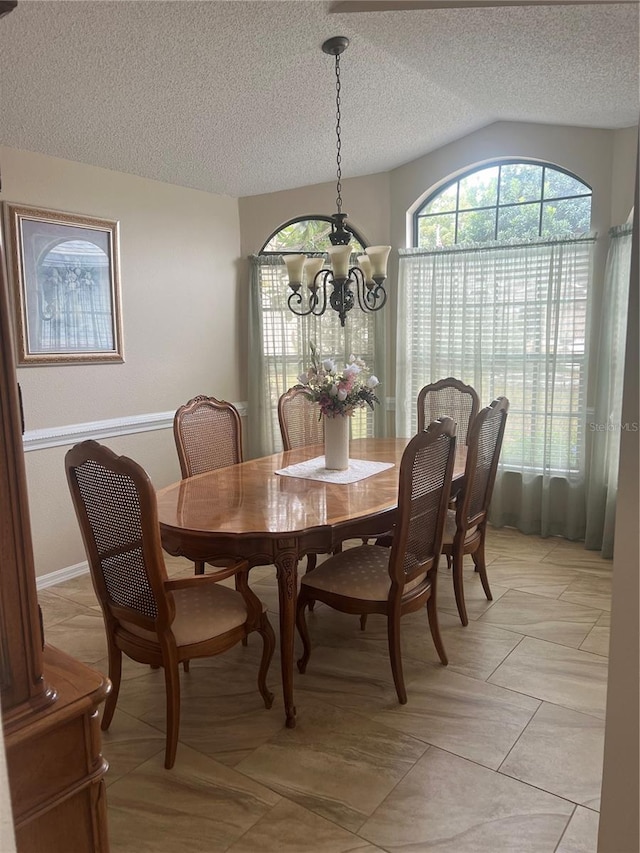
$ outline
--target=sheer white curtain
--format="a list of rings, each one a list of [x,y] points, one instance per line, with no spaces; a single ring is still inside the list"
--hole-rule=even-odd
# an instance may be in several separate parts
[[[599,336],[596,393],[593,421],[588,425],[591,441],[585,548],[600,551],[604,557],[613,558],[613,548],[621,429],[638,429],[638,424],[622,424],[622,400],[627,314],[631,261],[632,226],[616,226],[610,230],[610,244],[607,261]]]
[[[493,524],[515,526],[524,532],[583,538],[585,526],[585,468],[587,343],[593,238],[573,240],[535,241],[526,244],[464,247],[428,252],[413,249],[401,250],[398,290],[398,322],[396,396],[396,434],[409,437],[417,429],[416,397],[422,385],[452,375],[477,388],[483,406],[498,396],[506,396],[511,403],[491,512]]]
[[[351,353],[361,357],[381,381],[380,395],[381,405],[376,407],[375,415],[368,409],[359,410],[351,420],[351,436],[381,435],[384,428],[384,332],[383,311],[367,315],[356,306],[349,312],[343,329],[337,313],[330,308],[320,317],[298,317],[288,309],[287,300],[290,290],[285,266],[280,255],[253,255],[250,259],[248,424],[247,429],[247,451],[249,458],[267,455],[281,449],[281,440],[277,416],[277,403],[280,395],[297,383],[297,377],[310,364],[310,343],[315,343],[322,357],[333,358],[339,363],[346,362]]]

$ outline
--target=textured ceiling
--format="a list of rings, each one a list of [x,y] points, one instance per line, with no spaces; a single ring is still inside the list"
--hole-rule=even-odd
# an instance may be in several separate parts
[[[638,5],[623,5],[405,11],[331,15],[331,2],[258,0],[202,2],[149,0],[106,2],[20,0],[17,9],[0,21],[0,143],[186,186],[234,196],[250,195],[332,180],[335,175],[335,100],[334,60],[319,49],[326,37],[346,34],[352,41],[341,61],[343,93],[343,175],[347,177],[387,171],[498,119],[616,129],[638,123]]]

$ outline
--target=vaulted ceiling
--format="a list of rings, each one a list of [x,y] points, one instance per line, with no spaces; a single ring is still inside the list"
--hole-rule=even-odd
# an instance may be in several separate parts
[[[345,34],[352,42],[341,58],[343,173],[346,177],[387,171],[497,120],[608,128],[622,128],[638,123],[638,4],[447,9],[348,13],[332,13],[332,3],[313,0],[247,0],[76,2],[24,0],[0,21],[0,143],[186,186],[233,196],[251,195],[333,180],[335,173],[335,61],[320,50],[324,39]]]

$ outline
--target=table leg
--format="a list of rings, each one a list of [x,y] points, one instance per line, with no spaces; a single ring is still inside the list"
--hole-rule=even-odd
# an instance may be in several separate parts
[[[296,548],[287,542],[287,547],[281,548],[275,561],[278,582],[281,658],[281,671],[284,701],[286,716],[286,726],[290,728],[295,727],[296,721],[295,717],[296,711],[293,701],[293,669],[295,616],[297,596],[297,570],[298,556]]]

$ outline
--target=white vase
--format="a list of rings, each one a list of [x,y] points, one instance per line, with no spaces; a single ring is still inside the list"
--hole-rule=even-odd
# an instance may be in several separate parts
[[[324,423],[325,467],[330,470],[346,470],[349,466],[349,451],[350,417],[339,415],[335,417],[324,416]]]

